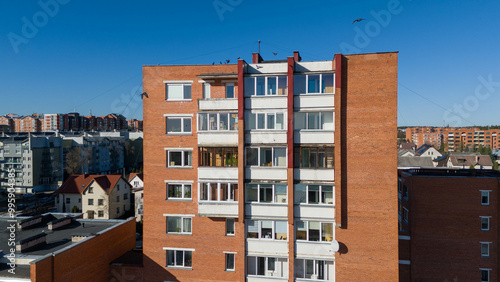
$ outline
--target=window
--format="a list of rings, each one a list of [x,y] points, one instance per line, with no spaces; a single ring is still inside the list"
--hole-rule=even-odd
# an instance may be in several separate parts
[[[192,266],[192,251],[184,250],[167,250],[167,267],[186,267],[191,268]]]
[[[489,247],[491,243],[492,242],[481,242],[481,256],[484,257],[489,257]]]
[[[286,147],[251,147],[246,149],[246,166],[265,166],[282,167],[286,167]]]
[[[192,151],[188,150],[179,151],[173,150],[168,150],[167,157],[167,166],[170,167],[192,167]]]
[[[93,187],[89,187],[88,189],[88,193],[91,194],[93,194]]]
[[[287,95],[287,76],[273,76],[271,77],[246,77],[244,82],[245,88],[245,96],[254,96],[277,95]]]
[[[70,198],[66,198],[66,204],[70,204]]]
[[[489,282],[490,280],[490,270],[492,269],[480,269],[481,273],[481,282]]]
[[[287,236],[288,232],[287,233],[288,226],[286,221],[257,220],[246,220],[247,234],[247,238],[260,239],[287,240]]]
[[[205,99],[209,99],[211,96],[211,91],[210,84],[206,83],[204,83],[203,86],[203,98]]]
[[[99,210],[98,213],[98,217],[104,217],[104,212],[101,210]]]
[[[481,191],[481,204],[484,205],[489,205],[489,195],[490,191]]]
[[[235,234],[235,219],[233,218],[229,218],[227,219],[226,220],[226,236],[234,236]]]
[[[235,87],[234,83],[226,83],[226,98],[235,98],[235,93],[234,89]]]
[[[88,199],[88,205],[90,206],[94,204],[94,200],[92,199]]]
[[[123,198],[124,200],[128,199],[128,193],[124,193]]]
[[[334,73],[325,73],[321,74],[296,75],[294,75],[294,94],[296,95],[303,94],[307,94],[334,93]]]
[[[191,100],[191,84],[187,84],[181,83],[176,84],[172,83],[173,84],[166,84],[166,100],[169,101]]]
[[[295,184],[295,203],[314,204],[323,204],[332,205],[334,204],[333,197],[333,185],[303,184]]]
[[[294,112],[294,130],[334,130],[334,117],[333,112],[329,111],[324,111],[320,112]]]
[[[329,261],[309,259],[298,259],[298,257],[295,261],[295,265],[294,272],[295,278],[299,278],[317,280],[330,280],[330,274],[333,267],[333,261]]]
[[[334,168],[334,147],[294,147],[294,168],[311,168],[315,169]]]
[[[199,183],[199,197],[200,197],[199,201],[238,201],[238,183]]]
[[[226,253],[225,256],[226,264],[225,270],[228,271],[234,271],[235,269],[235,254],[233,253]]]
[[[179,134],[190,133],[192,132],[191,127],[191,117],[166,117],[166,133],[169,134]]]
[[[286,277],[288,276],[288,261],[286,258],[266,257],[247,256],[247,275],[261,276]]]
[[[296,221],[296,240],[311,241],[325,242],[329,242],[333,240],[333,223],[312,221]]]
[[[170,234],[174,233],[177,234],[191,234],[192,232],[191,228],[192,222],[192,218],[190,217],[168,216],[167,219],[167,233]]]
[[[192,185],[190,184],[180,184],[170,183],[168,184],[167,185],[167,200],[176,199],[191,199],[191,191]]]
[[[200,162],[199,166],[218,167],[238,167],[238,147],[200,147],[199,150]]]
[[[247,119],[246,117],[247,122],[246,127],[247,130],[281,130],[285,129],[285,122],[284,113],[247,113]]]
[[[103,206],[104,202],[104,200],[102,199],[98,199],[98,206]]]
[[[246,202],[271,203],[287,203],[287,184],[269,184],[247,183],[245,187]]]
[[[120,208],[118,206],[116,209],[116,213],[119,214],[120,212]]]
[[[407,200],[408,200],[409,194],[409,190],[407,186],[405,185],[403,185],[403,197]]]
[[[236,131],[238,128],[238,117],[237,113],[198,113],[198,131],[202,132],[205,131]]]
[[[408,225],[409,221],[409,213],[408,209],[407,209],[403,207],[403,219]]]
[[[480,217],[481,219],[481,230],[484,231],[489,231],[490,229],[490,217]]]

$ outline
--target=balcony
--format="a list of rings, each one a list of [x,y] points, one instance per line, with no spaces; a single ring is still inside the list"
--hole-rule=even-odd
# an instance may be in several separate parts
[[[335,179],[335,170],[333,169],[317,169],[305,168],[302,168],[298,169],[294,169],[294,179],[297,180],[313,180],[330,181],[334,181]]]
[[[246,133],[245,136],[245,143],[250,144],[286,144],[287,142],[287,132],[285,131],[279,131],[269,130],[267,131],[251,131]]]
[[[294,108],[298,109],[313,108],[333,108],[334,106],[334,94],[303,94],[305,95],[294,96]]]
[[[247,252],[250,253],[268,254],[277,255],[288,255],[288,240],[282,240],[260,239],[247,239],[246,244],[247,242]]]
[[[198,106],[199,110],[237,110],[238,108],[238,103],[237,98],[223,98],[221,99],[199,99],[198,102]]]
[[[335,205],[330,205],[322,204],[324,205],[304,204],[299,205],[295,205],[294,209],[294,213],[296,217],[304,219],[329,220],[334,219],[335,215]]]
[[[295,131],[294,134],[294,143],[311,144],[334,144],[334,131],[332,130],[315,130],[317,131],[309,130],[301,130],[299,131]]]
[[[218,146],[238,146],[238,135],[237,131],[214,131],[212,132],[208,131],[202,132],[198,131],[198,145],[203,146],[203,145]]]
[[[199,167],[198,170],[198,177],[199,179],[203,179],[210,180],[210,179],[217,180],[231,180],[238,179],[238,167]]]
[[[332,248],[332,242],[320,242],[300,241],[296,241],[296,253],[297,257],[306,257],[325,258],[332,259],[335,254]]]
[[[286,180],[287,178],[287,170],[285,166],[284,168],[278,167],[247,167],[245,170],[245,175],[247,179],[271,180]]]
[[[206,202],[198,202],[198,215],[204,217],[215,217],[238,218],[238,201],[208,201]]]
[[[287,109],[287,95],[262,95],[264,96],[259,96],[245,97],[245,109],[250,109],[254,110],[259,109]]]
[[[287,216],[288,208],[286,203],[281,203],[277,204],[277,203],[272,204],[262,203],[252,203],[245,205],[245,212],[246,216],[255,217],[267,217],[271,215],[274,217],[281,217],[286,218]]]

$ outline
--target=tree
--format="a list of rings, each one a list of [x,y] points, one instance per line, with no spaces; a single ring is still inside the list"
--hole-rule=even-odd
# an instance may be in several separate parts
[[[474,165],[472,163],[469,168],[470,169],[475,169]]]
[[[69,175],[82,173],[82,154],[81,147],[77,146],[72,148],[66,156],[66,166],[65,170]]]
[[[72,207],[71,212],[72,213],[78,213],[79,211],[78,207],[76,205]]]
[[[494,170],[498,170],[499,169],[499,165],[498,162],[494,161],[493,164],[493,168]]]

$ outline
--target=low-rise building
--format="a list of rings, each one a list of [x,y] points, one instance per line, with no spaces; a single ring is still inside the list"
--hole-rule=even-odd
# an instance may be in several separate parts
[[[129,179],[129,184],[131,185],[134,196],[135,215],[138,222],[143,220],[143,190],[144,186],[143,177],[143,173],[131,173]]]
[[[473,167],[475,169],[493,169],[493,164],[491,158],[487,155],[469,154],[471,155],[461,154],[454,154],[452,155],[447,155],[442,157],[435,160],[437,167],[442,167],[460,169],[469,169]]]

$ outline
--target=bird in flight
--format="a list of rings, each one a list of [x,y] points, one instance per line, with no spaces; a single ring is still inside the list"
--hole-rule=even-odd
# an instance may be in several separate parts
[[[352,22],[353,24],[357,22],[359,22],[367,19],[359,18],[357,19],[356,19]]]
[[[278,53],[272,52],[275,57]]]

